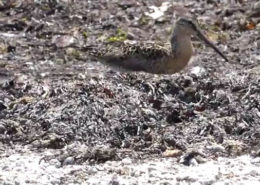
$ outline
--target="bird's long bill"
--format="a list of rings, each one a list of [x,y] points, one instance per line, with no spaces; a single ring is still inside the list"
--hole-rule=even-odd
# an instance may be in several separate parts
[[[228,60],[222,52],[212,43],[203,35],[202,30],[201,32],[198,28],[197,30],[196,28],[197,36],[212,48],[223,58],[226,60],[224,61],[228,61]]]

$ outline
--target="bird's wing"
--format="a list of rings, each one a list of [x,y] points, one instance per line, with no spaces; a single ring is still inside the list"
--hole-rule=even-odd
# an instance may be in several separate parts
[[[158,43],[150,42],[125,42],[118,44],[118,43],[114,45],[110,45],[107,47],[103,48],[99,48],[95,53],[96,58],[97,58],[102,62],[108,65],[121,70],[128,71],[147,71],[147,68],[151,68],[149,67],[154,65],[152,64],[158,62],[164,57],[166,57],[170,55],[170,45]]]
[[[121,55],[125,58],[132,57],[143,58],[147,60],[154,59],[152,60],[156,60],[158,58],[160,58],[166,56],[170,54],[170,49],[164,44],[157,42],[158,43],[152,42],[143,42],[129,43],[125,42],[127,43],[123,43],[122,49],[122,53]]]

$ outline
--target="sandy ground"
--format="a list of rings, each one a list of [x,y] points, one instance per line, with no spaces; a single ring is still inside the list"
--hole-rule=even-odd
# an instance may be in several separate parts
[[[87,184],[96,185],[100,184],[104,185],[111,184],[144,184],[201,184],[205,185],[209,184],[220,185],[241,185],[248,184],[257,185],[260,181],[259,166],[260,168],[260,158],[253,158],[247,155],[233,158],[224,158],[220,157],[214,160],[210,160],[202,164],[197,164],[195,161],[190,167],[179,163],[175,158],[161,158],[149,160],[134,160],[130,158],[125,158],[120,161],[108,161],[102,164],[90,165],[86,163],[79,165],[72,165],[68,164],[62,165],[56,158],[49,161],[43,160],[43,157],[52,153],[51,149],[42,153],[29,152],[23,148],[16,151],[9,151],[11,155],[10,156],[2,157],[0,161],[0,176],[1,184],[8,185],[14,184],[18,185],[29,184],[47,185],[52,184]]]

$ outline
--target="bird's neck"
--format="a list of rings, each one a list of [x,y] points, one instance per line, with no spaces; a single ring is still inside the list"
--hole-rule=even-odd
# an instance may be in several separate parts
[[[181,28],[178,27],[180,26],[177,26],[175,27],[170,40],[172,51],[172,53],[176,56],[181,55],[179,56],[184,55],[191,54],[192,50],[191,38],[190,34],[188,34]]]

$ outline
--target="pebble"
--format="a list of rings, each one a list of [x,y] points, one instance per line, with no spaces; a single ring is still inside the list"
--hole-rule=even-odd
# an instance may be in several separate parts
[[[74,157],[68,157],[64,160],[63,165],[70,165],[74,164],[74,161],[75,163]]]

